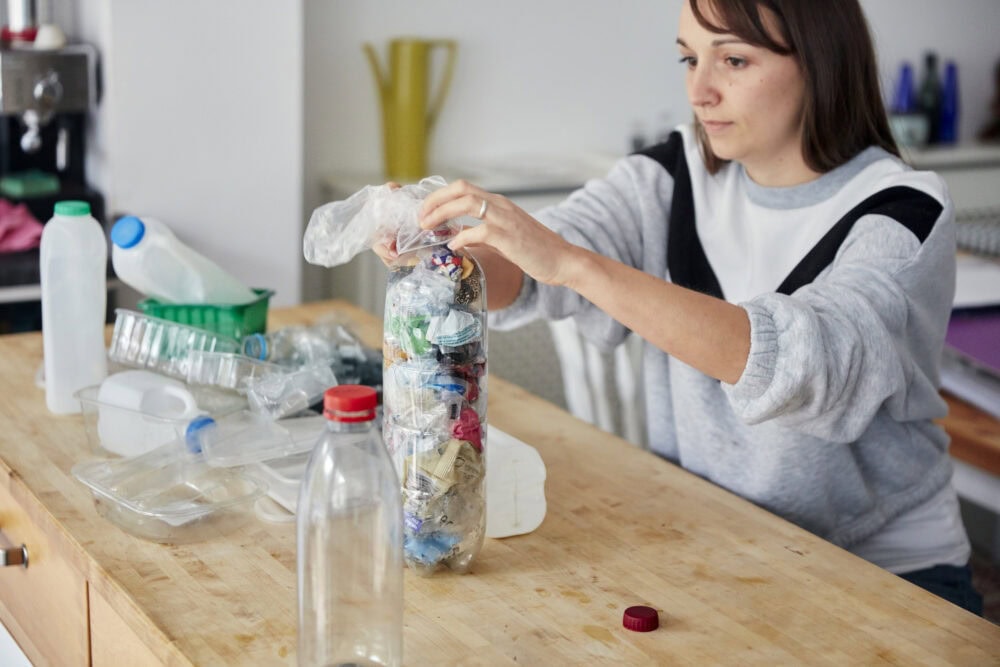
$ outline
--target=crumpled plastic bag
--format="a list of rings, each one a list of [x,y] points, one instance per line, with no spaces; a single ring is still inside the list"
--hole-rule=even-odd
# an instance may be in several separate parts
[[[441,176],[430,176],[417,183],[394,189],[387,185],[366,186],[345,200],[327,203],[314,210],[303,238],[304,257],[309,263],[329,267],[344,264],[376,243],[391,243],[394,239],[400,255],[424,247],[439,245],[448,241],[461,230],[461,224],[454,219],[433,230],[421,230],[417,218],[422,201],[427,195],[447,184]]]

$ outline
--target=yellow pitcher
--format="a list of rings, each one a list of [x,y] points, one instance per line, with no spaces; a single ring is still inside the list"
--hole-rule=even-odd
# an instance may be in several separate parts
[[[363,47],[374,73],[382,107],[384,164],[387,177],[404,181],[415,181],[427,175],[427,159],[429,138],[449,88],[453,72],[457,46],[454,40],[428,40],[409,38],[398,38],[390,41],[388,72],[380,66],[374,47],[367,42]],[[432,49],[442,46],[448,51],[443,73],[435,95],[430,95],[430,60]]]

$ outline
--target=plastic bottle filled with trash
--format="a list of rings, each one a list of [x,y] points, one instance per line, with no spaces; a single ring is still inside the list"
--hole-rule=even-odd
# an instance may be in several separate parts
[[[401,480],[404,518],[404,554],[407,566],[423,576],[445,567],[458,572],[468,571],[482,546],[485,530],[487,312],[483,272],[473,257],[454,253],[443,243],[403,254],[390,270],[386,297],[383,350],[384,365],[383,378],[384,438]]]
[[[127,216],[118,220],[111,230],[113,267],[117,276],[128,285],[148,296],[167,302],[186,304],[243,304],[252,302],[259,297],[256,293],[218,265],[177,239],[168,226],[154,219]]]
[[[297,507],[298,636],[298,664],[305,666],[347,665],[378,665],[397,666],[402,664],[403,601],[402,521],[398,478],[374,425],[377,398],[373,388],[351,385],[333,387],[323,396],[326,425],[306,466]]]

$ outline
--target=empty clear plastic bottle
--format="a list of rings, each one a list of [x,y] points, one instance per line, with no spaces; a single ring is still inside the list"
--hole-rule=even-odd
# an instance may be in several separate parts
[[[285,366],[298,367],[334,359],[337,355],[337,341],[324,328],[301,326],[288,326],[266,334],[256,333],[245,337],[243,341],[243,351],[245,355],[255,359],[267,361]]]
[[[328,422],[307,465],[298,499],[297,534],[298,604],[298,665],[400,665],[402,661],[403,573],[402,546],[402,511],[398,478],[374,424],[377,399],[374,389],[356,385],[342,385],[329,389],[324,396],[324,415]]]

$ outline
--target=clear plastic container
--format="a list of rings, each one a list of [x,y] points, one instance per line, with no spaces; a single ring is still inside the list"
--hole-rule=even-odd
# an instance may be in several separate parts
[[[212,332],[152,317],[126,309],[116,309],[116,320],[107,356],[112,361],[131,367],[148,369],[181,379],[186,379],[189,366],[189,353],[195,351],[235,352],[239,349],[239,342]]]
[[[119,456],[143,453],[168,442],[182,438],[189,422],[190,418],[171,418],[152,415],[136,410],[102,402],[99,398],[100,384],[78,390],[76,397],[81,404],[84,427],[89,444],[94,452],[100,454],[114,454]],[[109,420],[115,424],[128,423],[128,434],[116,434],[114,426],[103,420]]]
[[[39,271],[40,277],[46,405],[51,412],[64,414],[81,412],[81,406],[73,395],[80,389],[100,382],[107,373],[107,358],[104,341],[107,289],[107,244],[102,226],[90,215],[90,205],[81,201],[60,201],[55,206],[54,217],[44,226],[41,238]]]
[[[403,597],[402,538],[399,481],[374,424],[377,398],[373,389],[352,384],[331,388],[323,397],[327,425],[314,450],[305,471],[298,503],[297,527],[298,619],[298,661],[300,665],[402,665]]]
[[[182,436],[189,421],[204,412],[184,384],[170,378],[147,371],[130,370],[108,376],[101,384],[81,389],[75,396],[82,406],[85,430],[92,447],[97,451],[101,450],[122,456],[137,456]]]
[[[460,572],[468,571],[481,548],[485,534],[486,420],[486,313],[485,288],[482,271],[472,256],[460,257],[441,244],[402,255],[390,270],[386,297],[383,356],[385,365],[383,378],[384,440],[400,476],[404,514],[404,552],[407,566],[424,576],[444,567]]]
[[[296,513],[301,484],[304,476],[307,463],[311,454],[310,450],[288,456],[252,464],[248,468],[248,472],[257,477],[267,485],[267,493],[269,497],[290,513]]]
[[[127,216],[118,220],[111,230],[112,250],[112,261],[116,275],[124,282],[138,291],[159,301],[182,304],[248,304],[258,299],[258,294],[221,267],[176,238],[168,226],[154,219]]]
[[[261,482],[235,469],[209,467],[200,457],[188,453],[181,440],[161,446],[143,456],[83,462],[73,467],[72,474],[91,490],[98,513],[130,534],[160,543],[176,544],[210,539],[227,533],[243,525],[253,514],[253,503],[266,492]]]

